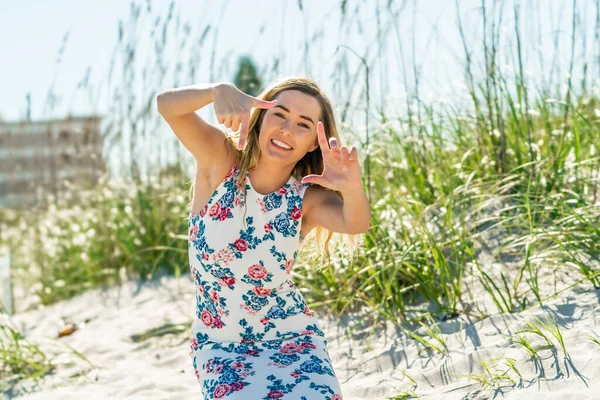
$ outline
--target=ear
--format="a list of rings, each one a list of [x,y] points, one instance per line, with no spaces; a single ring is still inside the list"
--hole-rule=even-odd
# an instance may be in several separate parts
[[[311,152],[315,150],[320,146],[318,145],[320,144],[316,143],[310,148],[309,148],[308,152]]]

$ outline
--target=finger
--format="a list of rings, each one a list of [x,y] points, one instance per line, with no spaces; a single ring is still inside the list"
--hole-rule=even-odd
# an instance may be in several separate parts
[[[240,118],[238,117],[234,117],[232,121],[232,125],[231,128],[233,132],[237,132],[239,130],[240,126]]]
[[[242,151],[244,148],[245,142],[245,138],[242,138],[240,135],[240,138],[238,140],[238,150]]]
[[[224,126],[228,128],[231,128],[232,123],[232,119],[233,119],[231,115],[227,115],[225,118]]]
[[[319,145],[323,155],[323,157],[325,157],[329,155],[330,150],[326,136],[324,131],[324,127],[322,123],[322,122],[319,121],[317,125],[317,133]]]
[[[330,137],[329,140],[330,147],[333,149],[334,147],[338,147],[337,139],[334,137]]]
[[[249,115],[245,115],[241,118],[240,129],[240,138],[246,138],[248,133],[249,119]]]
[[[224,124],[225,120],[225,116],[223,115],[218,115],[217,118],[217,122],[218,120],[219,124]]]
[[[318,184],[322,186],[323,180],[323,179],[322,175],[311,174],[309,175],[304,176],[301,181],[303,183],[311,183]]]
[[[340,150],[340,154],[341,160],[343,163],[347,162],[349,158],[349,151],[347,147],[345,146],[343,146]]]
[[[352,161],[358,160],[358,151],[356,147],[355,146],[351,146],[349,154],[349,160]]]
[[[277,100],[267,101],[262,100],[257,98],[254,98],[253,106],[257,108],[259,108],[266,109],[274,107],[277,103]]]

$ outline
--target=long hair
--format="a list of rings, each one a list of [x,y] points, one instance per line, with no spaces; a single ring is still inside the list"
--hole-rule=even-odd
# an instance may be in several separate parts
[[[281,93],[288,90],[295,90],[314,97],[319,103],[321,107],[320,121],[322,121],[327,140],[332,137],[336,138],[340,147],[343,145],[340,135],[335,111],[333,105],[321,88],[311,78],[295,76],[288,76],[276,80],[269,85],[256,97],[265,101],[270,101],[274,99]],[[235,151],[239,169],[238,186],[246,193],[246,187],[245,183],[246,173],[257,165],[260,156],[259,135],[263,119],[267,110],[259,108],[253,108],[250,115],[246,144],[243,151],[238,150],[237,145],[239,138],[239,132],[233,133],[231,136],[227,135],[225,140],[230,142],[230,147]],[[303,177],[310,174],[321,174],[324,168],[321,150],[319,146],[315,150],[306,153],[304,157],[297,162],[292,172],[292,176],[299,180]],[[329,243],[334,233],[319,225],[313,229],[317,244],[326,254],[330,261]],[[348,246],[352,253],[358,247],[359,235],[345,235],[339,235],[341,240]],[[334,191],[339,197],[343,199],[341,192]],[[321,187],[325,190],[333,191],[331,188]],[[303,246],[307,243],[308,236],[303,242]]]

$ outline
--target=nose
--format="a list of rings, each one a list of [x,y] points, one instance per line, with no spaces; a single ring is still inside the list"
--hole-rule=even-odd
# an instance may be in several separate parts
[[[289,134],[293,134],[291,133],[293,132],[291,118],[290,120],[289,118],[284,121],[283,122],[281,126],[281,131]]]

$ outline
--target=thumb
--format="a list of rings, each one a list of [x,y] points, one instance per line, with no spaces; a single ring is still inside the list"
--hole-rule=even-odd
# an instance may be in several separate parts
[[[314,183],[323,186],[322,184],[324,180],[323,179],[321,175],[311,174],[304,176],[301,180],[302,183]]]
[[[240,127],[239,132],[239,140],[238,142],[243,145],[248,135],[249,122],[249,118],[248,115],[244,115],[241,119]]]
[[[277,103],[277,100],[267,101],[256,98],[254,100],[254,107],[266,109],[274,107]]]

